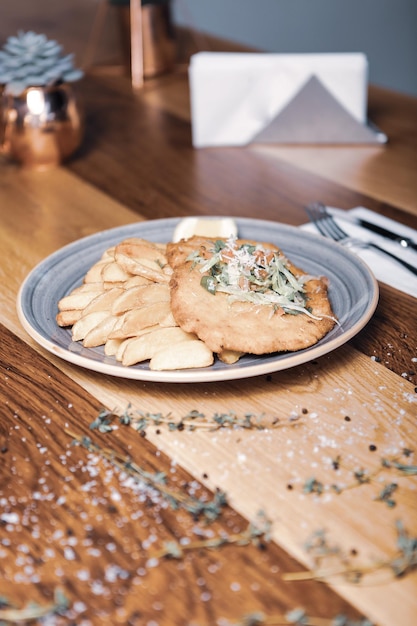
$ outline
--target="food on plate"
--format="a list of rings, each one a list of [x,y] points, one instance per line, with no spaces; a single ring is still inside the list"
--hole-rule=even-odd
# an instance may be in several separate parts
[[[103,345],[105,356],[112,356],[126,366],[149,360],[149,369],[177,369],[207,367],[213,363],[214,354],[195,334],[183,331],[173,317],[170,305],[170,292],[169,283],[172,273],[165,254],[166,245],[152,243],[140,238],[132,238],[106,250],[102,256],[86,273],[83,284],[59,301],[56,319],[58,325],[71,327],[73,341],[82,341],[84,347],[91,348]],[[181,345],[186,342],[192,344],[189,350]]]
[[[281,351],[294,351],[312,346],[329,332],[336,322],[328,297],[326,279],[307,275],[285,257],[281,250],[272,244],[238,239],[233,235],[223,238],[211,238],[194,235],[187,239],[167,244],[154,243],[138,238],[127,239],[105,251],[101,258],[87,271],[83,283],[58,302],[57,325],[71,327],[72,341],[81,341],[86,348],[104,346],[104,355],[114,358],[127,367],[146,361],[152,370],[168,370],[207,367],[213,364],[215,355],[226,364],[236,363],[245,353],[261,355]]]
[[[328,297],[326,280],[308,275],[289,261],[279,248],[271,244],[233,238],[225,239],[209,239],[195,236],[185,241],[167,244],[167,259],[174,272],[170,281],[171,292],[171,307],[175,320],[185,331],[194,333],[214,352],[234,351],[260,355],[280,351],[294,351],[306,348],[316,343],[333,328],[336,322]]]

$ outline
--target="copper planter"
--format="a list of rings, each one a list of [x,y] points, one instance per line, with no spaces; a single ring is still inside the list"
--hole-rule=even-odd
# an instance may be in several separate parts
[[[80,145],[82,137],[82,122],[78,104],[72,88],[66,83],[47,87],[31,87],[27,89],[19,96],[10,96],[3,91],[1,95],[1,108],[0,133],[1,149],[10,159],[19,163],[24,167],[42,169],[58,165],[71,156]]]

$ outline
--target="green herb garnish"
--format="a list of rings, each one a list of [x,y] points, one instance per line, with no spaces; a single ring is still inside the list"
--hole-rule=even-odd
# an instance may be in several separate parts
[[[193,262],[193,269],[197,263],[203,275],[201,279],[201,286],[214,295],[218,292],[228,294],[230,302],[239,301],[245,301],[255,304],[272,306],[272,313],[277,313],[279,309],[285,314],[305,314],[315,319],[320,319],[312,314],[311,310],[307,305],[307,299],[304,286],[306,281],[312,278],[308,276],[297,277],[290,271],[286,257],[279,251],[265,248],[260,244],[255,245],[246,243],[237,244],[236,238],[230,237],[227,241],[219,240],[215,242],[208,258],[196,251],[189,255],[188,260]]]
[[[348,556],[337,546],[330,545],[323,530],[316,531],[305,545],[305,549],[314,558],[315,564],[314,570],[284,574],[283,578],[287,581],[293,581],[314,580],[323,581],[336,578],[341,578],[346,582],[357,584],[361,583],[364,578],[385,571],[396,578],[400,578],[414,571],[417,566],[417,538],[409,535],[400,519],[396,522],[397,538],[397,552],[391,559],[360,566],[350,565]],[[329,557],[333,560],[336,556],[340,562],[340,566],[322,567],[323,560]]]
[[[145,470],[129,458],[109,448],[102,448],[88,437],[76,435],[66,428],[65,433],[73,438],[73,445],[78,445],[103,458],[114,467],[133,479],[139,486],[143,486],[144,490],[148,489],[158,493],[174,510],[182,508],[191,514],[195,520],[203,516],[208,523],[218,518],[222,509],[227,503],[226,494],[220,490],[216,490],[212,500],[200,499],[182,491],[174,490],[167,485],[166,477],[163,472],[152,473]]]

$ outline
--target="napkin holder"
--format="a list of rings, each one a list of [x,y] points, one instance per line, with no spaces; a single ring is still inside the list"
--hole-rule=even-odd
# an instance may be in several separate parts
[[[268,144],[379,144],[387,142],[386,135],[366,121],[367,94],[367,62],[364,54],[300,54],[286,55],[263,53],[204,53],[193,54],[189,70],[193,146],[197,148],[213,146],[240,146],[257,143]]]

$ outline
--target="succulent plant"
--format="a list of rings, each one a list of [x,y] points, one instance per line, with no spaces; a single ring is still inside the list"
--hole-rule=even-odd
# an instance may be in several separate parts
[[[84,76],[81,70],[74,68],[72,54],[62,56],[62,47],[54,40],[48,40],[46,35],[29,32],[19,32],[17,36],[10,36],[0,52],[0,85],[4,85],[6,93],[17,97],[27,88],[32,86],[36,87],[52,85],[58,82],[73,82]]]

